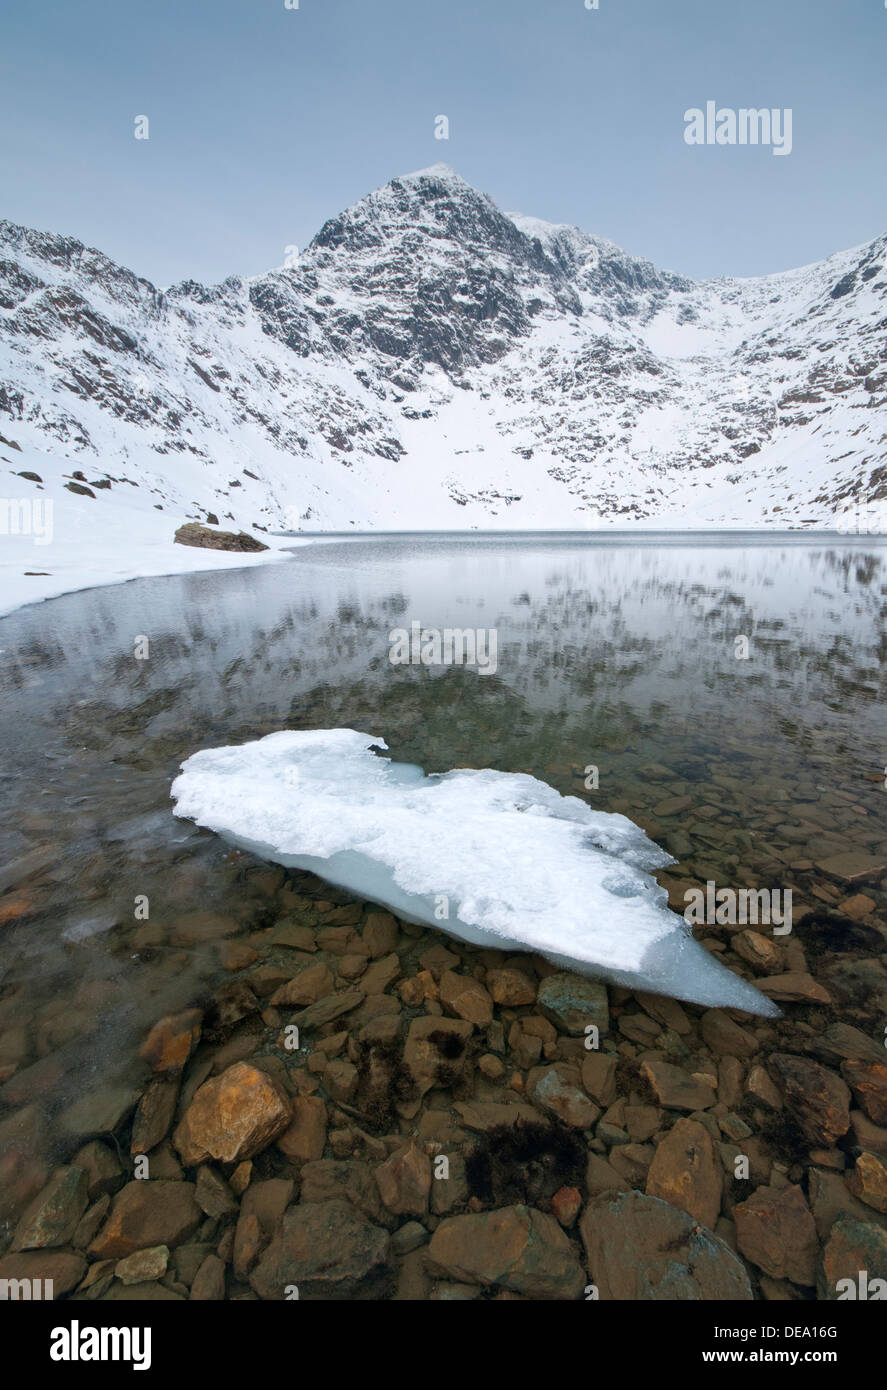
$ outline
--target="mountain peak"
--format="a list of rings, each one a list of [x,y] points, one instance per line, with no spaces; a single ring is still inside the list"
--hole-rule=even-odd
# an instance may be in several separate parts
[[[431,165],[400,177],[397,181],[405,182],[427,178],[450,182],[468,187],[472,187],[451,166],[444,162],[437,162]]]

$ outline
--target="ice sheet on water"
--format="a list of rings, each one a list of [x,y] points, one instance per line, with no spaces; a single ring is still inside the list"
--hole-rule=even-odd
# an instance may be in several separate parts
[[[608,981],[706,1005],[732,1007],[773,1017],[779,1008],[697,945],[683,919],[667,908],[667,893],[647,872],[674,861],[626,816],[599,812],[529,775],[465,769],[427,776],[419,766],[395,763],[373,751],[387,748],[382,739],[348,729],[279,732],[249,744],[200,751],[187,759],[172,787],[176,815],[214,830],[229,842],[285,866],[311,871],[325,880],[391,908],[396,914],[477,944],[539,953],[560,965]]]

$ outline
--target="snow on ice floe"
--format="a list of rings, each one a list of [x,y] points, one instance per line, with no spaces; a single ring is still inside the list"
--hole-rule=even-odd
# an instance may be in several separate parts
[[[755,988],[723,966],[696,943],[682,918],[668,909],[666,892],[647,872],[674,861],[625,815],[597,812],[531,776],[485,769],[426,775],[417,765],[396,763],[374,751],[388,747],[382,739],[349,729],[278,732],[248,744],[203,750],[187,758],[171,789],[176,815],[213,830],[230,843],[285,866],[312,872],[326,881],[384,905],[401,917],[483,946],[537,952],[562,967],[634,989],[642,989],[709,1006],[732,1007],[772,1017],[780,1010]]]

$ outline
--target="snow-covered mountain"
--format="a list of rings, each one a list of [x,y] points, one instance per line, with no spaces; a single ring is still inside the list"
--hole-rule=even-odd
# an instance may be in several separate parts
[[[690,280],[629,256],[603,238],[504,211],[444,165],[391,181],[325,225],[292,266],[206,288],[190,280],[163,291],[73,239],[0,222],[0,460],[22,490],[38,466],[20,462],[37,450],[60,485],[76,471],[95,495],[77,494],[78,508],[101,508],[122,493],[175,524],[184,517],[268,528],[572,527],[643,520],[649,525],[829,525],[838,510],[887,498],[887,237],[805,268],[756,279]]]

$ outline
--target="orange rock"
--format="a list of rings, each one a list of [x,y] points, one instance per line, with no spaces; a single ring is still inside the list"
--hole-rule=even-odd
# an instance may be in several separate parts
[[[0,926],[29,912],[32,908],[32,901],[22,894],[15,895],[11,894],[0,899]]]
[[[292,1117],[291,1104],[280,1085],[266,1073],[245,1062],[238,1062],[199,1088],[173,1136],[173,1141],[186,1167],[194,1167],[212,1157],[223,1162],[237,1162],[259,1153],[277,1138],[289,1125]]]
[[[454,971],[446,971],[440,977],[440,998],[445,1007],[459,1017],[483,1028],[492,1021],[493,1003],[489,993],[483,985],[472,977],[459,975]]]
[[[412,1142],[408,1148],[394,1154],[376,1169],[376,1178],[382,1200],[388,1210],[397,1215],[423,1216],[427,1211],[431,1182],[431,1162],[427,1155]]]
[[[861,1152],[857,1159],[856,1166],[846,1182],[850,1191],[865,1204],[882,1213],[887,1213],[887,1166],[882,1158],[867,1152]]]
[[[865,894],[859,893],[847,899],[840,904],[839,909],[843,914],[853,919],[858,920],[865,917],[875,910],[876,902]]]
[[[535,1003],[537,990],[535,981],[517,968],[504,968],[499,970],[489,970],[485,982],[495,1003],[502,1005],[516,1007]]]
[[[177,1072],[181,1071],[199,1040],[201,1031],[202,1013],[194,1009],[161,1018],[150,1031],[138,1054],[157,1072]]]
[[[439,990],[433,976],[429,970],[422,970],[416,976],[402,981],[397,988],[403,1002],[408,1007],[417,1007],[427,1000],[437,1000],[439,996]]]
[[[884,1063],[865,1060],[848,1060],[842,1063],[841,1074],[852,1089],[864,1111],[876,1125],[887,1126],[887,1055]]]
[[[310,1096],[298,1096],[292,1102],[292,1124],[276,1139],[277,1147],[290,1159],[308,1161],[322,1158],[327,1132],[327,1110],[322,1098]]]
[[[702,1124],[689,1118],[680,1118],[658,1145],[646,1178],[646,1194],[669,1202],[708,1228],[714,1228],[720,1209],[723,1181],[721,1164],[710,1134]]]
[[[566,1229],[570,1229],[575,1223],[581,1208],[581,1195],[576,1187],[561,1187],[552,1198],[552,1210],[560,1225]]]
[[[814,1220],[799,1186],[791,1185],[784,1188],[759,1187],[748,1200],[733,1207],[739,1251],[749,1260],[772,1278],[789,1280],[808,1287],[815,1283],[818,1242]]]
[[[221,941],[218,946],[220,961],[223,969],[230,972],[235,972],[247,968],[260,959],[259,953],[246,943],[239,941]]]

